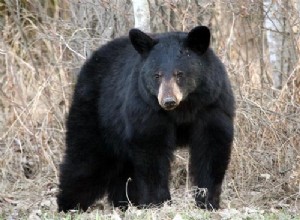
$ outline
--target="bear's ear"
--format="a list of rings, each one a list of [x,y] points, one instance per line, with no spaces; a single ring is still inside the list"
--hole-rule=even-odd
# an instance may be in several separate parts
[[[205,26],[197,26],[189,32],[185,42],[186,47],[190,48],[190,49],[199,54],[202,54],[206,52],[209,46],[210,42],[210,30]]]
[[[138,29],[131,29],[129,33],[129,37],[132,44],[136,51],[143,56],[147,55],[154,45],[158,43],[158,41],[152,38],[148,35]]]

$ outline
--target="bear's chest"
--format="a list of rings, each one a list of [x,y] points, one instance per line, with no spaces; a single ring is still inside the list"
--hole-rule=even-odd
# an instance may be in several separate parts
[[[199,108],[196,106],[188,102],[183,102],[185,103],[181,103],[177,108],[172,111],[167,112],[167,113],[172,121],[178,126],[189,124],[193,123],[196,119],[197,121],[197,117],[199,114]]]

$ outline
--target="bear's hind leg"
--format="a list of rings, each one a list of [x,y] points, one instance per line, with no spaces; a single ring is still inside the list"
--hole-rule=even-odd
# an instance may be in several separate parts
[[[85,166],[72,165],[64,163],[61,167],[60,183],[59,187],[60,191],[57,197],[58,210],[66,212],[71,209],[77,209],[81,210],[86,211],[91,204],[97,199],[104,196],[106,188],[106,182],[101,174],[98,170],[90,170],[93,168],[88,168]]]

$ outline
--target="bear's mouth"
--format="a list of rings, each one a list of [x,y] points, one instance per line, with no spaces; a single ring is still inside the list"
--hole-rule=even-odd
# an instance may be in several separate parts
[[[173,107],[163,107],[163,109],[167,111],[171,111],[175,109],[177,106]]]
[[[162,107],[163,109],[167,111],[172,111],[173,110],[178,106],[173,106],[175,107]]]

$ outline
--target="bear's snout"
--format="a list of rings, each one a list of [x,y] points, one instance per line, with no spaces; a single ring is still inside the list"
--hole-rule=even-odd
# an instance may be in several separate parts
[[[163,100],[162,104],[164,105],[162,107],[167,110],[171,110],[175,108],[178,104],[175,97],[167,97]]]
[[[178,85],[174,79],[172,78],[169,80],[163,79],[159,87],[158,96],[158,101],[161,107],[166,110],[172,110],[176,108],[178,106],[182,99],[183,95]]]

